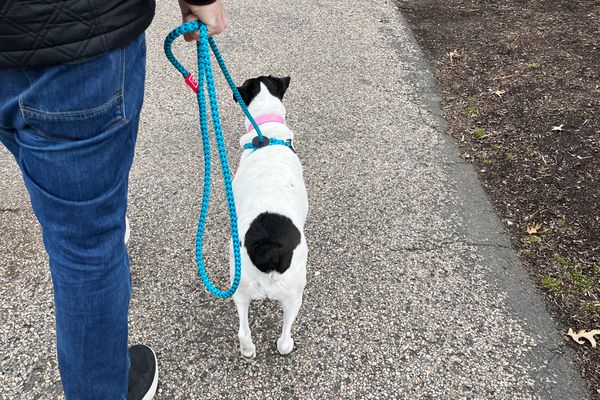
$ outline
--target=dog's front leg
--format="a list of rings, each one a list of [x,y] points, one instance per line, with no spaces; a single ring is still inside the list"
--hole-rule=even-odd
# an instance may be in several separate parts
[[[234,299],[239,318],[239,330],[238,335],[240,347],[240,351],[243,356],[247,358],[252,358],[256,356],[256,348],[252,341],[250,328],[248,318],[248,311],[250,303],[250,298],[247,297],[240,294],[235,294]]]
[[[284,312],[284,319],[281,337],[277,340],[277,348],[280,354],[285,355],[290,353],[293,349],[294,341],[291,335],[291,327],[296,318],[302,303],[302,292],[297,296],[291,296],[280,301]]]

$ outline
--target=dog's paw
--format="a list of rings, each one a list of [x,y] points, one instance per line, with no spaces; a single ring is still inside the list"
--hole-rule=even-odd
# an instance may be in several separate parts
[[[240,352],[243,357],[248,359],[255,358],[256,356],[256,349],[255,345],[251,343],[252,344],[242,346],[241,344],[240,347]]]
[[[277,347],[278,351],[281,355],[285,355],[290,354],[293,349],[294,345],[294,341],[293,338],[289,337],[289,338],[280,337],[277,342]]]

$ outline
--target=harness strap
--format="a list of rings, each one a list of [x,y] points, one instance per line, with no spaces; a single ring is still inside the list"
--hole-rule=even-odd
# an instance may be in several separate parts
[[[257,150],[264,147],[275,145],[281,145],[285,146],[289,148],[295,153],[295,150],[292,143],[292,139],[283,140],[275,138],[270,138],[263,135],[263,143],[258,145],[257,136],[250,142],[243,145],[244,150]]]

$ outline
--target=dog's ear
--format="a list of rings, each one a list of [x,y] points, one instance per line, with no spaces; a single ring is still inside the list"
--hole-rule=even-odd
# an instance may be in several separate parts
[[[269,76],[263,78],[263,82],[271,94],[276,97],[280,100],[283,100],[283,96],[285,92],[290,84],[290,79],[289,75],[284,78],[279,78],[270,74]]]
[[[260,82],[256,78],[252,78],[245,81],[243,85],[237,88],[237,89],[247,107],[250,103],[259,92],[260,90]],[[233,96],[235,101],[237,102],[237,99]]]
[[[282,83],[283,87],[283,92],[284,94],[287,90],[289,86],[291,79],[292,78],[288,76],[286,77],[281,78]]]
[[[269,76],[265,83],[266,83],[267,87],[271,93],[273,95],[277,97],[282,101],[283,97],[289,86],[291,79],[290,77],[279,77]]]

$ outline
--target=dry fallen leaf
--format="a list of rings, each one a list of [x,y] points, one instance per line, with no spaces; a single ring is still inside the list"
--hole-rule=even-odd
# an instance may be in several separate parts
[[[457,50],[455,50],[448,53],[447,54],[450,59],[451,64],[453,64],[453,59],[456,58],[460,58],[460,55]]]
[[[600,335],[600,330],[597,329],[586,332],[585,330],[580,330],[576,335],[575,333],[570,327],[567,335],[571,336],[576,343],[584,345],[583,344],[585,343],[580,338],[584,338],[588,340],[593,348],[596,348],[596,340],[594,339],[594,335]]]
[[[500,97],[505,93],[507,92],[504,90],[497,90],[493,92],[493,94],[499,97]]]
[[[552,127],[551,131],[555,131],[562,132],[563,130],[564,124],[560,124],[562,125],[554,126]]]
[[[541,225],[539,224],[534,224],[533,225],[529,225],[526,229],[528,234],[532,235],[536,234],[540,231]]]

